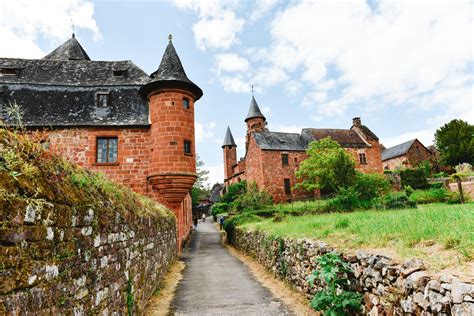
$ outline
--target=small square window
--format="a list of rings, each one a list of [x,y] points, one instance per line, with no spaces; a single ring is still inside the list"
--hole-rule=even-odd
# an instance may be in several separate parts
[[[184,153],[188,155],[191,155],[192,153],[191,145],[191,141],[185,140],[184,143]]]
[[[183,100],[183,107],[184,109],[188,109],[190,108],[189,99],[185,98]]]
[[[109,95],[106,93],[98,93],[97,96],[97,106],[102,107],[107,107],[108,105],[109,99]]]
[[[2,75],[5,76],[16,76],[17,74],[17,69],[13,68],[2,68]]]
[[[288,165],[289,163],[289,159],[288,154],[282,154],[282,165]]]
[[[114,70],[113,72],[113,76],[116,77],[125,77],[126,71],[124,70]]]
[[[359,160],[360,164],[367,164],[366,154],[364,153],[359,153]]]
[[[97,163],[116,163],[118,156],[118,137],[109,137],[107,138],[97,138]]]

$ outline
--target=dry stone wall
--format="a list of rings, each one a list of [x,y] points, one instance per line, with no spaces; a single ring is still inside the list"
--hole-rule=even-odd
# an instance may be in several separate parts
[[[464,282],[450,275],[443,275],[437,278],[431,277],[420,260],[415,259],[409,260],[401,265],[394,262],[386,256],[365,253],[359,250],[356,255],[342,254],[344,259],[350,264],[357,291],[364,294],[364,314],[376,315],[474,315],[474,285]],[[254,257],[267,268],[280,278],[285,280],[297,290],[306,294],[309,299],[319,288],[309,286],[306,279],[317,266],[317,258],[325,253],[338,251],[325,243],[307,239],[275,238],[262,231],[247,231],[237,228],[231,236],[230,241],[236,248]]]
[[[46,203],[40,207],[18,203],[13,207],[0,203],[0,216],[3,223],[8,223],[0,227],[0,314],[27,315],[52,315],[65,314],[69,315],[110,314],[123,315],[129,312],[140,313],[164,276],[170,263],[175,259],[177,250],[175,217],[170,214],[144,212],[143,215],[117,206],[98,209],[84,207],[79,209],[58,204]]]

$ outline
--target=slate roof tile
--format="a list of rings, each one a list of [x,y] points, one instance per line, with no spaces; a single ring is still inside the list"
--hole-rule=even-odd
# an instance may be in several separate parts
[[[397,157],[406,154],[410,148],[416,140],[417,139],[413,139],[408,141],[389,148],[388,148],[382,152],[382,161],[383,161]]]

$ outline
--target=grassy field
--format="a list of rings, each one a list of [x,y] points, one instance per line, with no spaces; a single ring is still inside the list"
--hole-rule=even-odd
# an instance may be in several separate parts
[[[259,222],[248,223],[241,226],[250,229],[258,229],[270,232],[274,235],[299,238],[308,237],[325,241],[331,245],[343,249],[382,249],[392,257],[405,258],[415,256],[422,257],[438,268],[443,268],[459,262],[465,262],[474,260],[474,202],[463,205],[431,204],[418,206],[418,209],[379,211],[373,210],[348,213],[336,213],[316,215],[308,215],[296,217],[288,216],[281,222],[274,222],[270,219],[266,219]]]

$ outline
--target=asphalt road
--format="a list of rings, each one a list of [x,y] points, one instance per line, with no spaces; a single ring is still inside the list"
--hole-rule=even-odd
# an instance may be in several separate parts
[[[206,223],[199,223],[188,250],[183,253],[182,259],[186,265],[183,277],[178,286],[172,305],[172,314],[177,315],[293,315],[284,304],[254,278],[246,266],[228,252],[221,243],[220,234],[208,218]]]

